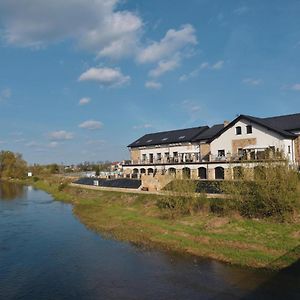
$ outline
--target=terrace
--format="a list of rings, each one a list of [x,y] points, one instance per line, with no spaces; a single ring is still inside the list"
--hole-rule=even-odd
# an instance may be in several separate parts
[[[127,161],[125,165],[163,165],[186,164],[208,163],[223,162],[259,161],[270,160],[280,160],[284,159],[283,153],[271,146],[258,146],[250,145],[238,150],[238,153],[234,154],[229,153],[225,154],[223,151],[219,151],[218,155],[209,154],[205,156],[201,156],[200,152],[191,152],[175,153],[171,156],[169,153],[165,153],[163,157],[160,153],[155,155],[150,153],[149,155],[143,154],[141,159],[129,161]]]

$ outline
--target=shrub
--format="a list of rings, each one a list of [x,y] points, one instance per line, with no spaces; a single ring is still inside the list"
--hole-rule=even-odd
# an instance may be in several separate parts
[[[39,177],[35,176],[32,178],[34,182],[35,182],[39,181]]]
[[[182,215],[191,215],[201,210],[204,206],[206,202],[206,198],[199,196],[188,197],[178,196],[166,196],[168,197],[161,198],[157,200],[157,207],[162,210],[167,211],[169,212],[171,216]]]
[[[224,199],[217,199],[213,198],[211,199],[210,200],[210,212],[212,212],[214,214],[220,215],[224,215],[225,209],[225,203]]]
[[[65,183],[60,183],[58,187],[58,191],[62,191],[66,188],[68,184],[64,182]]]
[[[166,196],[159,199],[156,204],[158,208],[165,212],[169,216],[173,217],[177,215],[182,215],[193,214],[201,210],[204,206],[206,202],[206,196],[203,194],[195,194],[196,186],[196,182],[189,180],[174,180],[169,186],[169,191]]]
[[[284,221],[289,218],[299,202],[299,180],[297,172],[289,167],[287,164],[277,165],[269,164],[258,170],[259,172],[255,174],[254,179],[250,177],[249,172],[243,175],[239,182],[224,182],[223,186],[223,190],[232,196],[241,215],[250,218],[264,218],[273,217],[280,221]]]

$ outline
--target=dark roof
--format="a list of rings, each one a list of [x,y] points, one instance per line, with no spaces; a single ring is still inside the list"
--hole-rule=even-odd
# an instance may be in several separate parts
[[[193,140],[194,141],[209,140],[213,138],[219,132],[224,128],[224,124],[218,124],[214,125],[210,128],[209,128],[195,137]]]
[[[246,117],[253,122],[258,124],[264,127],[281,135],[284,137],[294,137],[295,135],[283,129],[276,125],[270,124],[269,122],[262,118],[253,117],[251,116],[244,115],[242,116]]]
[[[288,131],[281,128],[272,120],[274,118],[260,118],[247,115],[240,115],[236,118],[225,127],[216,134],[211,140],[215,139],[228,129],[235,125],[240,119],[245,119],[249,121],[257,124],[272,131],[277,133],[282,136],[288,138],[294,138],[297,136],[296,135]],[[286,116],[281,116],[284,117],[288,117]],[[280,118],[278,117],[273,117],[276,118]]]
[[[300,128],[300,113],[296,113],[298,114],[294,114],[279,116],[264,118],[262,119],[266,122],[271,126],[277,127],[287,131],[299,130]]]
[[[153,133],[147,134],[143,136],[129,145],[127,146],[130,147],[139,147],[144,146],[157,145],[175,143],[190,142],[197,136],[209,128],[208,126],[200,126],[202,127],[198,127],[183,129]]]
[[[262,126],[287,138],[294,138],[297,136],[291,131],[296,130],[300,130],[300,113],[295,114],[263,118],[254,117],[249,115],[241,115],[236,118],[225,127],[223,124],[217,124],[211,127],[205,126],[176,130],[154,133],[147,134],[129,145],[127,147],[136,147],[165,144],[185,142],[207,141],[211,141],[233,126],[241,119],[245,119]]]

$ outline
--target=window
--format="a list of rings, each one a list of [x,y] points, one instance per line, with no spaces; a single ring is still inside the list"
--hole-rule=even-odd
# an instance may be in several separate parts
[[[288,146],[288,154],[292,153],[291,152],[291,146]]]
[[[150,153],[149,156],[149,162],[152,163],[153,163],[153,153]]]
[[[243,148],[238,148],[238,156],[243,156]]]
[[[252,125],[248,125],[247,124],[246,129],[247,134],[251,134],[252,132]]]
[[[218,150],[218,157],[224,157],[225,155],[225,151],[223,148],[222,150]]]
[[[161,159],[161,153],[157,153],[157,160],[160,161]]]
[[[146,160],[146,154],[142,154],[142,161],[145,162]]]
[[[240,126],[237,126],[236,129],[236,135],[241,135],[242,134],[242,130]]]

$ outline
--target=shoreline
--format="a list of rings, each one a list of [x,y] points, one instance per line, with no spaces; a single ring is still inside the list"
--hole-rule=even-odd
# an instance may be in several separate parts
[[[300,248],[299,244],[300,230],[300,224],[273,223],[269,221],[244,219],[236,216],[216,216],[206,212],[192,216],[183,216],[172,219],[167,219],[162,216],[155,203],[160,194],[130,193],[119,191],[108,191],[100,189],[91,189],[80,186],[66,185],[61,191],[56,177],[33,182],[33,180],[13,180],[12,182],[31,185],[52,195],[54,199],[72,204],[74,215],[88,228],[110,238],[135,244],[148,248],[164,250],[186,255],[186,254],[204,258],[213,259],[238,266],[269,270],[278,270],[289,266],[300,258]]]

